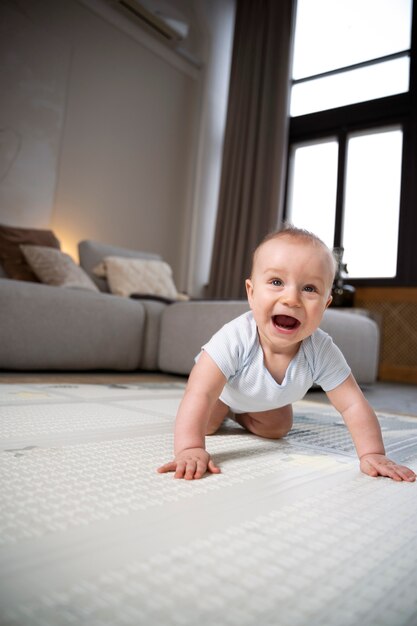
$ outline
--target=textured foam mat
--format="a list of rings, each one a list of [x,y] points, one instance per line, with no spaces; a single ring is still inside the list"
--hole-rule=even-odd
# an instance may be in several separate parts
[[[156,473],[156,468],[172,456],[174,417],[183,392],[182,384],[114,385],[57,385],[0,385],[0,625],[5,626],[112,625],[199,626],[265,626],[357,626],[412,626],[417,624],[417,484],[396,483],[384,478],[373,479],[360,473],[350,437],[340,417],[330,407],[306,402],[296,403],[293,431],[280,442],[256,438],[228,420],[218,434],[207,439],[209,450],[223,471],[189,483]],[[417,418],[379,415],[389,455],[417,470]]]

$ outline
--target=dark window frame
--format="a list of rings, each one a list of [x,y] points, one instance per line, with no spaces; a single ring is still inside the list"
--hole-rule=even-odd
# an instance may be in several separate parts
[[[337,189],[335,234],[334,245],[339,246],[341,241],[344,182],[345,178],[346,138],[349,133],[397,125],[403,128],[403,143],[397,267],[397,275],[393,278],[373,278],[349,279],[350,283],[360,286],[417,286],[417,255],[414,251],[417,246],[417,21],[416,0],[413,0],[411,45],[410,52],[410,84],[408,93],[401,94],[291,118],[289,125],[289,158],[292,145],[306,141],[324,139],[328,137],[337,137],[339,142],[338,181]],[[288,174],[285,205],[286,210],[288,194]]]

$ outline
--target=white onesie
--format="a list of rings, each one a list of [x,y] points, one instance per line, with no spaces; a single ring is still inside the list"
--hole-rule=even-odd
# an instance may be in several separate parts
[[[278,408],[302,399],[310,387],[315,383],[321,386],[324,391],[331,391],[347,378],[351,371],[344,357],[329,335],[318,328],[311,336],[302,341],[300,348],[289,364],[282,384],[277,383],[264,365],[264,355],[259,341],[256,324],[251,310],[223,326],[202,348],[214,361],[225,376],[227,381],[220,398],[234,413],[257,412]]]

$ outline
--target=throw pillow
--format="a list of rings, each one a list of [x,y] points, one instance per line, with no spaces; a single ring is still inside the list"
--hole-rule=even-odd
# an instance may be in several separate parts
[[[71,288],[80,288],[98,292],[98,289],[86,273],[74,262],[70,256],[54,248],[30,245],[21,245],[20,247],[23,254],[32,269],[41,282],[50,285]]]
[[[134,250],[123,247],[120,247],[91,240],[81,240],[78,245],[80,265],[87,273],[102,292],[110,292],[109,286],[105,277],[105,273],[103,274],[104,278],[98,276],[92,271],[105,257],[140,258],[162,260],[158,254],[147,252],[140,250]]]
[[[5,226],[0,224],[0,262],[7,276],[12,279],[39,282],[38,278],[29,265],[26,260],[19,246],[28,244],[60,249],[60,245],[59,241],[51,230],[31,229]]]
[[[111,293],[127,297],[133,294],[155,295],[170,299],[177,299],[178,293],[172,277],[172,271],[170,266],[165,262],[160,260],[118,257],[110,257],[105,258],[93,271],[97,276],[106,277],[108,282]]]

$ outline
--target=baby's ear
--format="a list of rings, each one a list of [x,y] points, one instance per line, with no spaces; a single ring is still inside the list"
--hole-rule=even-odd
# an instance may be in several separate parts
[[[333,296],[331,295],[329,295],[329,297],[326,303],[325,308],[327,309],[330,305],[333,300]]]
[[[246,288],[247,296],[250,306],[252,306],[253,289],[253,285],[251,279],[247,278],[249,279],[246,279],[245,284]]]

